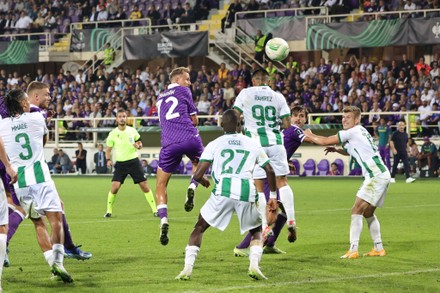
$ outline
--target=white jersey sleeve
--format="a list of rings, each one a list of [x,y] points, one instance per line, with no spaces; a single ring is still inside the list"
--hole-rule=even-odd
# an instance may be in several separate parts
[[[37,111],[32,113],[23,113],[20,117],[8,118],[3,119],[0,124],[0,132],[5,144],[6,150],[10,159],[11,163],[17,171],[18,177],[18,181],[14,186],[21,188],[40,183],[52,181],[49,169],[44,159],[43,142],[44,136],[48,131],[46,125],[45,120],[42,114]]]
[[[359,125],[347,130],[342,130],[338,132],[338,137],[341,144],[348,154],[354,157],[361,167],[362,168],[363,176],[367,178],[371,178],[385,172],[389,172],[382,160],[378,151],[378,149],[372,137],[364,127]]]

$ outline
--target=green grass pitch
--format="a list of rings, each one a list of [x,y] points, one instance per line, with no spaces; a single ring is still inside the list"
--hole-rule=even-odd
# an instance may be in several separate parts
[[[261,270],[269,279],[265,281],[253,281],[247,275],[248,259],[233,257],[233,247],[242,240],[235,217],[225,233],[212,228],[205,233],[201,249],[195,264],[192,279],[186,282],[173,279],[183,267],[185,247],[201,207],[210,191],[200,186],[196,194],[196,206],[192,212],[186,213],[183,207],[186,189],[189,181],[188,177],[172,177],[168,192],[169,198],[170,242],[166,247],[159,243],[159,220],[153,216],[139,188],[129,179],[123,186],[114,205],[113,218],[104,219],[107,195],[110,184],[110,177],[92,177],[70,176],[53,178],[64,202],[66,213],[74,240],[77,244],[83,244],[83,249],[93,253],[93,258],[87,261],[65,260],[65,266],[76,281],[71,285],[49,280],[49,268],[36,242],[33,225],[27,220],[22,224],[10,245],[11,268],[4,268],[2,286],[5,292],[245,292],[440,292],[440,179],[425,180],[420,179],[412,184],[404,184],[404,178],[398,177],[398,183],[391,185],[383,208],[376,211],[382,227],[382,236],[388,256],[379,258],[363,258],[352,260],[338,259],[348,249],[349,235],[350,209],[354,201],[356,191],[362,182],[362,178],[291,178],[290,182],[295,194],[295,205],[299,239],[293,244],[287,243],[287,229],[283,231],[276,245],[288,253],[283,255],[262,255]],[[360,245],[360,253],[365,253],[373,247],[365,220]],[[155,178],[149,178],[150,185],[155,189]]]

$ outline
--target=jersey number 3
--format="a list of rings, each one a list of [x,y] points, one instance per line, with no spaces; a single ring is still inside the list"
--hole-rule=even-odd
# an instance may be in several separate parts
[[[159,100],[161,101],[157,102],[157,107],[159,119],[161,118],[160,113],[161,105],[163,101],[168,104],[169,103],[171,102],[172,103],[167,112],[166,111],[165,119],[168,120],[172,120],[172,119],[180,117],[180,113],[176,112],[174,112],[178,104],[178,101],[176,97],[171,96],[164,100]]]
[[[19,154],[20,159],[24,160],[28,160],[32,158],[33,154],[32,149],[30,143],[29,136],[25,133],[20,133],[15,136],[15,142],[20,143],[22,148],[25,150]]]

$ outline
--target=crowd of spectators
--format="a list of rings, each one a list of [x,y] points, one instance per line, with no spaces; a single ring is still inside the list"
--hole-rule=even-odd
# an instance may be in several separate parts
[[[0,0],[0,35],[6,34],[44,32],[64,33],[68,32],[70,23],[81,22],[90,22],[94,21],[103,22],[111,20],[132,20],[131,24],[136,25],[143,24],[137,20],[144,18],[150,18],[153,25],[166,25],[173,30],[175,24],[193,23],[199,20],[207,19],[212,8],[219,8],[219,0],[143,0],[139,1],[129,0],[73,0],[69,1],[63,0]],[[222,27],[230,27],[235,18],[235,13],[242,11],[254,11],[270,9],[281,9],[307,7],[328,7],[330,14],[350,13],[353,9],[359,9],[365,12],[383,12],[401,10],[414,11],[420,9],[438,9],[438,1],[430,0],[395,0],[391,1],[379,0],[283,0],[248,0],[244,1],[232,0],[226,16],[222,22]],[[321,14],[321,9],[300,11],[300,14]],[[258,17],[258,14],[245,14],[241,17]],[[365,16],[361,20],[371,20],[372,16]],[[104,24],[101,26],[114,26],[118,24]],[[287,10],[284,15],[290,15]],[[415,17],[417,13],[410,14]]]
[[[286,70],[281,72],[275,68],[271,62],[263,63],[270,76],[270,87],[284,95],[290,106],[303,105],[311,113],[340,113],[344,106],[356,105],[364,112],[395,112],[418,111],[418,115],[411,115],[411,131],[413,135],[423,136],[438,135],[440,115],[429,113],[437,110],[440,103],[440,72],[437,54],[428,65],[422,56],[416,64],[403,55],[400,61],[392,60],[388,66],[382,60],[375,64],[370,63],[366,56],[359,60],[353,55],[345,62],[321,59],[318,65],[311,61],[300,65],[291,54],[286,62]],[[53,100],[49,108],[56,118],[110,118],[100,120],[98,126],[110,128],[114,126],[115,113],[121,107],[127,110],[130,125],[137,121],[136,126],[158,125],[156,102],[157,97],[166,87],[169,82],[168,76],[172,68],[159,67],[152,69],[148,67],[132,70],[128,68],[114,68],[109,74],[101,64],[97,71],[79,72],[74,75],[61,69],[56,73],[45,73],[39,68],[35,75],[20,76],[15,72],[8,72],[4,69],[0,69],[0,95],[4,96],[7,91],[16,87],[25,89],[33,79],[49,84]],[[218,68],[208,68],[205,64],[196,69],[189,63],[192,94],[200,115],[217,115],[232,107],[235,98],[242,89],[251,85],[251,72],[258,67],[254,62],[250,68],[246,64],[236,65],[229,71],[223,62]],[[70,140],[90,139],[90,133],[84,131],[84,127],[93,127],[90,121],[84,120],[71,121],[66,120],[59,124],[59,133],[63,139]],[[382,115],[373,113],[362,117],[362,124],[372,128],[383,116],[393,127],[399,120],[407,118],[404,114]],[[341,116],[324,115],[315,119],[314,123],[341,123]],[[202,118],[201,125],[216,124],[215,118]],[[53,121],[50,127],[54,128]]]

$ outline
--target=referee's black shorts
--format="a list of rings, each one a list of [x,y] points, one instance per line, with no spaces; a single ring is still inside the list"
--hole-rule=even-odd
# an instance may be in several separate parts
[[[137,158],[134,159],[122,162],[116,162],[114,166],[115,169],[113,175],[112,181],[116,181],[121,183],[122,185],[129,174],[132,178],[134,183],[137,184],[139,183],[147,180],[144,173],[140,160]]]

